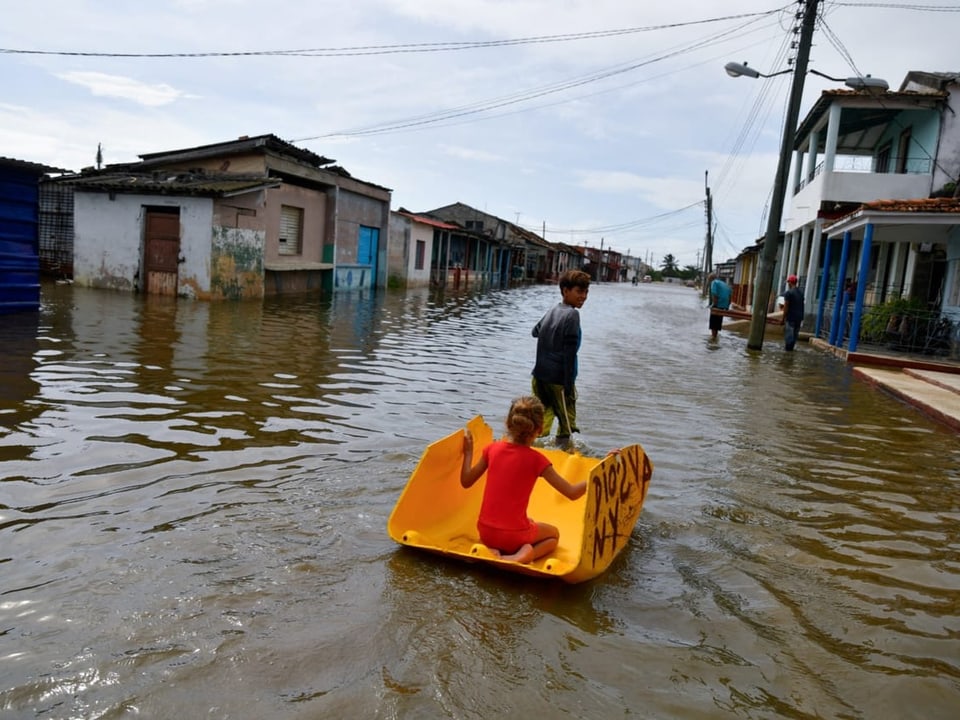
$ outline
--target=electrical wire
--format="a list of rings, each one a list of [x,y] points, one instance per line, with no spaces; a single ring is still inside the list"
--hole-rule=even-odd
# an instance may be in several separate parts
[[[762,17],[781,11],[779,9],[752,13],[744,13],[699,20],[658,25],[577,33],[537,36],[485,41],[448,41],[433,43],[408,43],[402,44],[285,50],[243,51],[213,51],[189,53],[160,52],[156,53],[130,53],[87,51],[65,51],[0,48],[0,53],[13,54],[118,58],[137,59],[203,58],[285,56],[292,57],[334,57],[458,51],[521,45],[554,43],[587,40],[695,26],[752,17]]]
[[[717,44],[733,35],[742,36],[747,27],[756,22],[756,17],[748,22],[685,45],[675,46],[658,55],[615,65],[581,76],[540,87],[470,104],[378,124],[329,132],[324,134],[295,138],[291,142],[303,142],[334,137],[342,137],[376,135],[418,128],[439,123],[454,124],[449,121],[522,103],[591,84],[630,72],[669,59]],[[591,95],[582,95],[565,101],[578,100]],[[541,105],[534,108],[525,108],[524,111],[545,107]],[[630,85],[621,85],[617,89]]]

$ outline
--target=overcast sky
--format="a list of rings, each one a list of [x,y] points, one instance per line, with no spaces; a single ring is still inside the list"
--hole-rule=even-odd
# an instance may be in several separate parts
[[[194,0],[119,2],[115,0],[3,0],[0,27],[0,155],[76,170],[95,164],[97,144],[102,142],[104,164],[135,161],[138,155],[269,133],[335,160],[357,178],[393,189],[393,207],[419,212],[460,201],[570,244],[612,247],[659,264],[668,252],[683,266],[697,264],[705,239],[705,180],[712,189],[716,224],[715,262],[726,260],[763,235],[791,74],[765,81],[728,78],[722,66],[731,59],[769,73],[788,68],[798,3],[751,0],[674,0],[668,3],[620,0]],[[927,3],[823,2],[810,66],[836,78],[872,73],[897,89],[909,70],[960,71],[960,3],[933,0]],[[822,90],[843,85],[808,74],[801,119]]]

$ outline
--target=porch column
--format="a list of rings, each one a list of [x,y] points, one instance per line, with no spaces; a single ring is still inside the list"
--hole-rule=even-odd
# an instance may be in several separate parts
[[[883,303],[886,299],[889,287],[890,273],[891,272],[889,263],[890,257],[891,243],[886,243],[880,242],[878,248],[878,260],[877,265],[878,271],[873,290],[869,299],[870,304],[878,304]]]
[[[775,282],[773,289],[777,296],[781,295],[785,279],[791,271],[790,270],[794,257],[794,250],[795,246],[794,233],[785,233],[781,255],[777,266]]]
[[[869,270],[873,228],[873,223],[867,223],[864,238],[862,245],[861,258],[859,271],[856,297],[851,326],[848,352],[855,352],[857,348],[859,331],[866,283]]]
[[[810,244],[806,276],[807,280],[804,290],[811,298],[819,296],[820,283],[818,281],[817,271],[819,264],[820,245],[822,234],[822,219],[817,218],[812,227],[812,237]]]
[[[915,271],[918,254],[914,243],[910,243],[907,257],[903,283],[902,294],[903,297],[909,297],[912,291],[913,279]]]
[[[787,275],[792,274],[800,275],[799,268],[801,255],[800,240],[800,233],[795,231],[791,233],[790,252],[788,263],[786,270]]]
[[[795,195],[804,179],[803,169],[804,163],[804,153],[799,149],[794,153],[793,168],[793,178],[791,195]]]
[[[819,289],[815,328],[814,333],[815,337],[820,337],[826,300],[826,289],[828,285],[829,269],[829,261],[831,254],[831,237],[827,236],[825,245],[824,260]],[[820,221],[818,220],[815,232],[819,234],[820,230]]]
[[[804,177],[807,183],[814,179],[817,164],[820,130],[815,130],[810,134],[809,141],[809,145],[807,159],[807,169]]]
[[[827,134],[823,164],[824,166],[824,174],[833,173],[837,146],[840,121],[841,107],[836,104],[832,104],[829,111]]]
[[[843,270],[847,265],[849,254],[850,242],[851,234],[849,230],[843,233],[843,241],[839,266],[841,271],[838,275],[838,279],[831,324],[829,343],[832,346],[836,346],[842,342],[843,334],[843,329],[840,327],[841,323],[843,284],[839,278],[844,277]]]
[[[902,296],[903,290],[903,272],[909,248],[909,243],[901,242],[896,242],[893,248],[893,256],[890,262],[890,275],[887,290],[892,295]]]

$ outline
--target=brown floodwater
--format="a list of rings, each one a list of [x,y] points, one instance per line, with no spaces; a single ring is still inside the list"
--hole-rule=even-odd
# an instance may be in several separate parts
[[[578,448],[591,454],[639,441],[655,464],[651,489],[630,543],[608,573],[582,586],[515,576],[399,548],[386,534],[387,517],[424,447],[481,413],[498,433],[511,397],[528,392],[534,349],[530,328],[560,294],[554,286],[447,296],[418,291],[212,304],[44,285],[40,315],[0,317],[0,709],[3,718],[491,718],[495,717],[658,718],[956,718],[960,709],[960,442],[956,435],[854,377],[844,363],[806,347],[789,355],[772,336],[759,354],[747,352],[745,337],[725,331],[711,343],[706,310],[695,290],[659,284],[593,286],[582,314]]]

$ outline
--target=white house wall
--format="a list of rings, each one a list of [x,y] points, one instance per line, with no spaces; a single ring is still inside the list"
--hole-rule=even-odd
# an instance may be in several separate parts
[[[148,207],[178,207],[180,211],[180,256],[183,260],[178,269],[178,294],[210,293],[211,235],[213,204],[210,198],[175,197],[126,194],[113,195],[76,190],[75,201],[74,283],[81,285],[130,291],[143,288],[144,280],[141,276],[143,233],[145,212]]]
[[[417,223],[412,223],[409,244],[407,250],[407,269],[408,287],[428,286],[430,281],[431,263],[434,231],[432,227]],[[416,260],[416,249],[417,241],[423,241],[425,248],[423,267],[419,269],[415,268]]]

